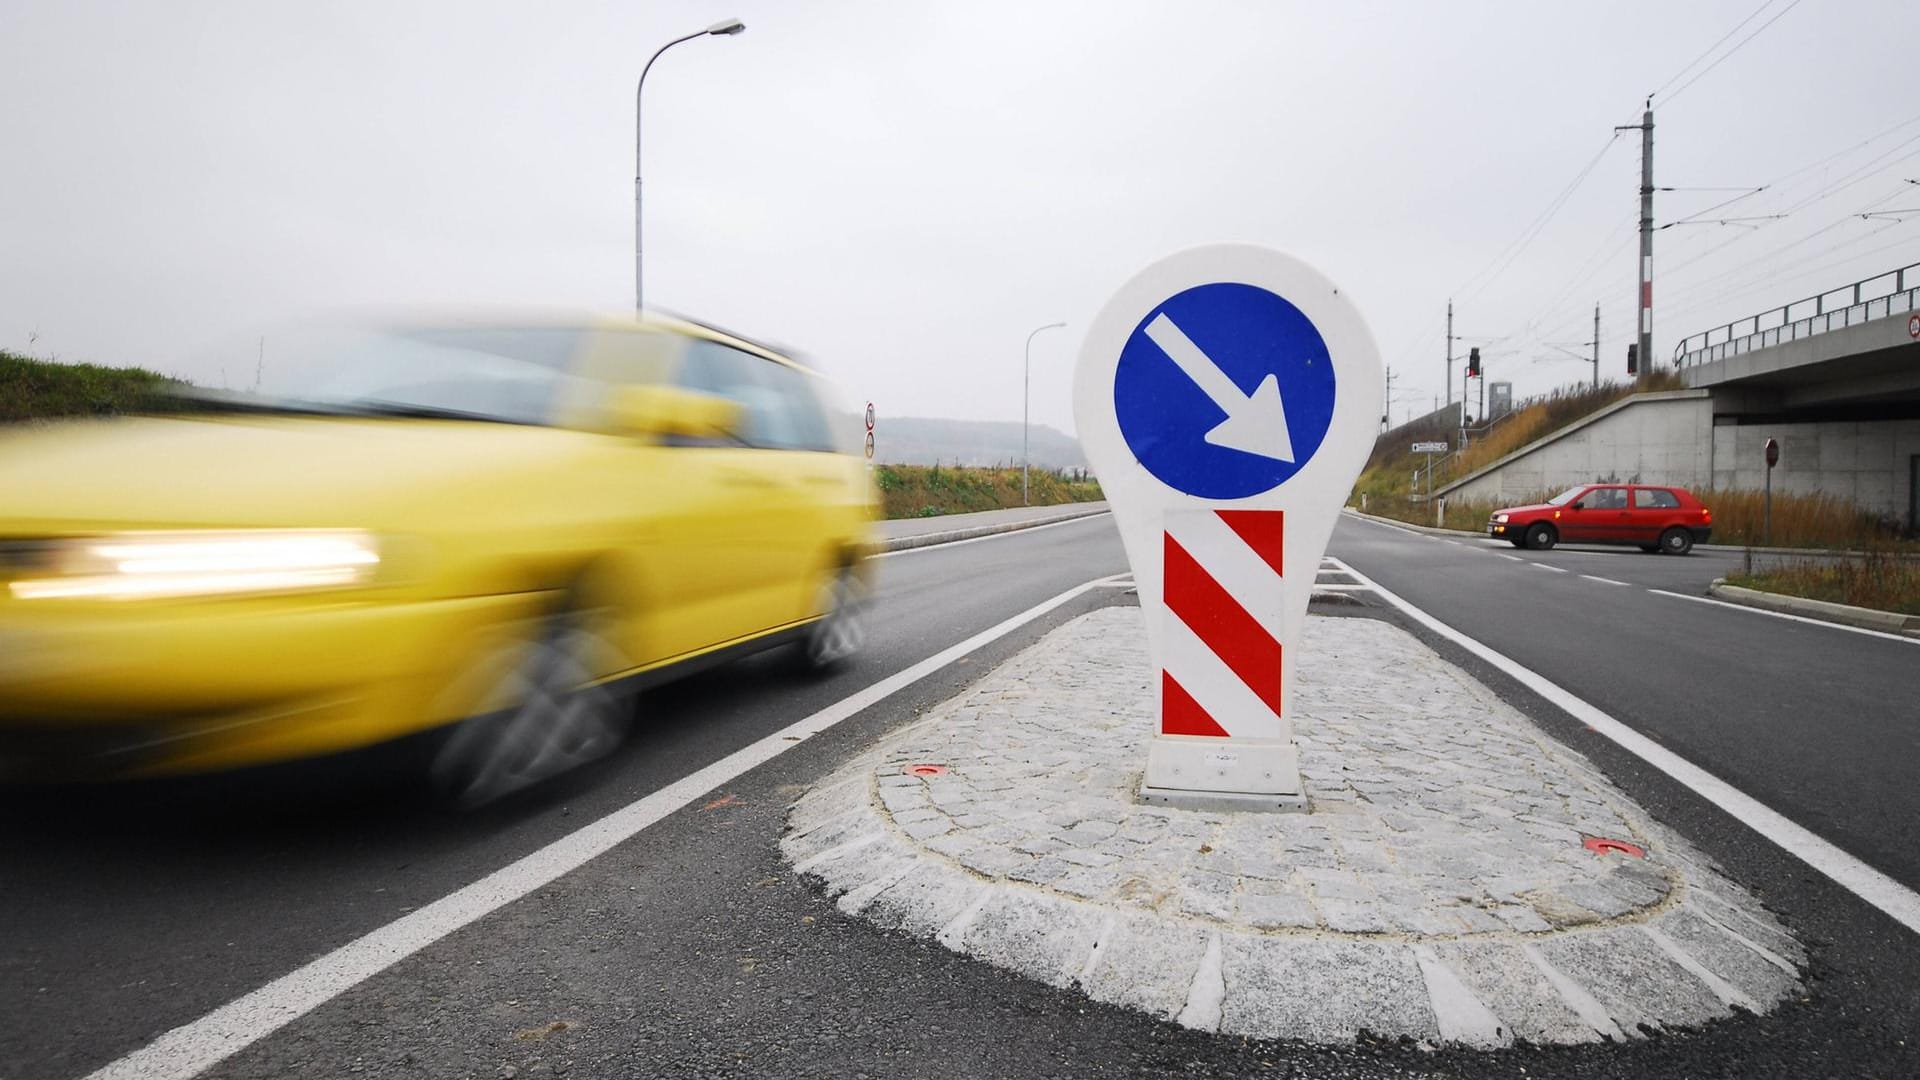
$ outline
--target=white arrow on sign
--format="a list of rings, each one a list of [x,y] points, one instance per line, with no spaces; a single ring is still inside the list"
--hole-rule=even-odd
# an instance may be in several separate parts
[[[1205,442],[1222,447],[1290,463],[1295,459],[1276,376],[1270,372],[1251,396],[1241,392],[1238,386],[1163,312],[1150,322],[1144,331],[1228,417],[1205,434]]]

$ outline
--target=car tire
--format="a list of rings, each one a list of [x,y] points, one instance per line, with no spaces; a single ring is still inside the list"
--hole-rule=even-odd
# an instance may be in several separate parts
[[[1525,534],[1525,545],[1529,548],[1536,550],[1550,550],[1558,541],[1557,531],[1551,525],[1544,522],[1538,522],[1528,528]]]
[[[824,590],[821,602],[822,615],[807,627],[799,648],[801,664],[809,672],[826,673],[845,667],[864,648],[866,637],[866,611],[868,600],[865,587],[851,567],[842,567]]]
[[[544,618],[528,639],[482,656],[480,667],[493,673],[484,711],[450,726],[438,740],[431,755],[430,780],[438,797],[462,809],[477,808],[598,759],[619,746],[630,726],[629,698],[595,680],[623,668],[614,650],[592,628],[594,621],[587,613],[571,610]]]
[[[1674,527],[1663,532],[1660,538],[1659,547],[1661,553],[1675,555],[1687,555],[1691,550],[1694,543],[1692,534],[1684,528]]]

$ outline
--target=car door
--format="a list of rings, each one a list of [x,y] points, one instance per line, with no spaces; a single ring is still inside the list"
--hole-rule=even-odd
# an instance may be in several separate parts
[[[1579,523],[1579,538],[1588,542],[1605,543],[1619,542],[1626,534],[1629,511],[1628,489],[1624,486],[1602,485],[1588,489],[1577,502],[1580,508],[1576,513]]]
[[[710,606],[729,629],[729,640],[760,634],[806,617],[799,600],[811,580],[812,534],[817,530],[807,493],[806,475],[793,449],[806,441],[805,423],[779,385],[780,363],[715,340],[691,339],[682,358],[678,385],[733,400],[742,407],[742,429],[737,444],[687,447],[702,462],[702,469],[725,503],[725,530],[715,536],[711,558],[726,565],[714,580],[725,587],[709,598]]]
[[[615,606],[619,617],[612,641],[638,667],[653,667],[723,644],[744,632],[736,598],[746,591],[753,567],[750,546],[754,500],[744,497],[726,480],[732,441],[637,438],[610,430],[607,411],[622,388],[669,385],[681,380],[687,338],[666,331],[635,329],[598,331],[582,367],[599,392],[596,398],[572,403],[569,411],[573,425],[608,433],[592,463],[591,498],[606,504],[597,516],[607,523],[609,552],[595,569],[595,601]]]

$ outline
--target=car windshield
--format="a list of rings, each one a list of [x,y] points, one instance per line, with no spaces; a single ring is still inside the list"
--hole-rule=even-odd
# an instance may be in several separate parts
[[[572,327],[476,327],[308,332],[262,342],[253,405],[334,413],[474,419],[523,424],[551,424],[559,407],[589,383],[571,372],[585,332]]]
[[[1546,501],[1549,505],[1564,506],[1571,502],[1586,490],[1586,486],[1582,485],[1568,489]]]

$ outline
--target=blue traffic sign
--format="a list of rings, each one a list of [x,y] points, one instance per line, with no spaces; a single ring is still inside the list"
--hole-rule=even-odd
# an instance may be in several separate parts
[[[1131,333],[1118,360],[1112,389],[1117,422],[1129,450],[1153,476],[1171,488],[1201,499],[1237,499],[1262,494],[1286,482],[1315,455],[1332,422],[1337,387],[1328,347],[1311,320],[1285,298],[1253,285],[1220,281],[1183,290],[1152,309]]]

